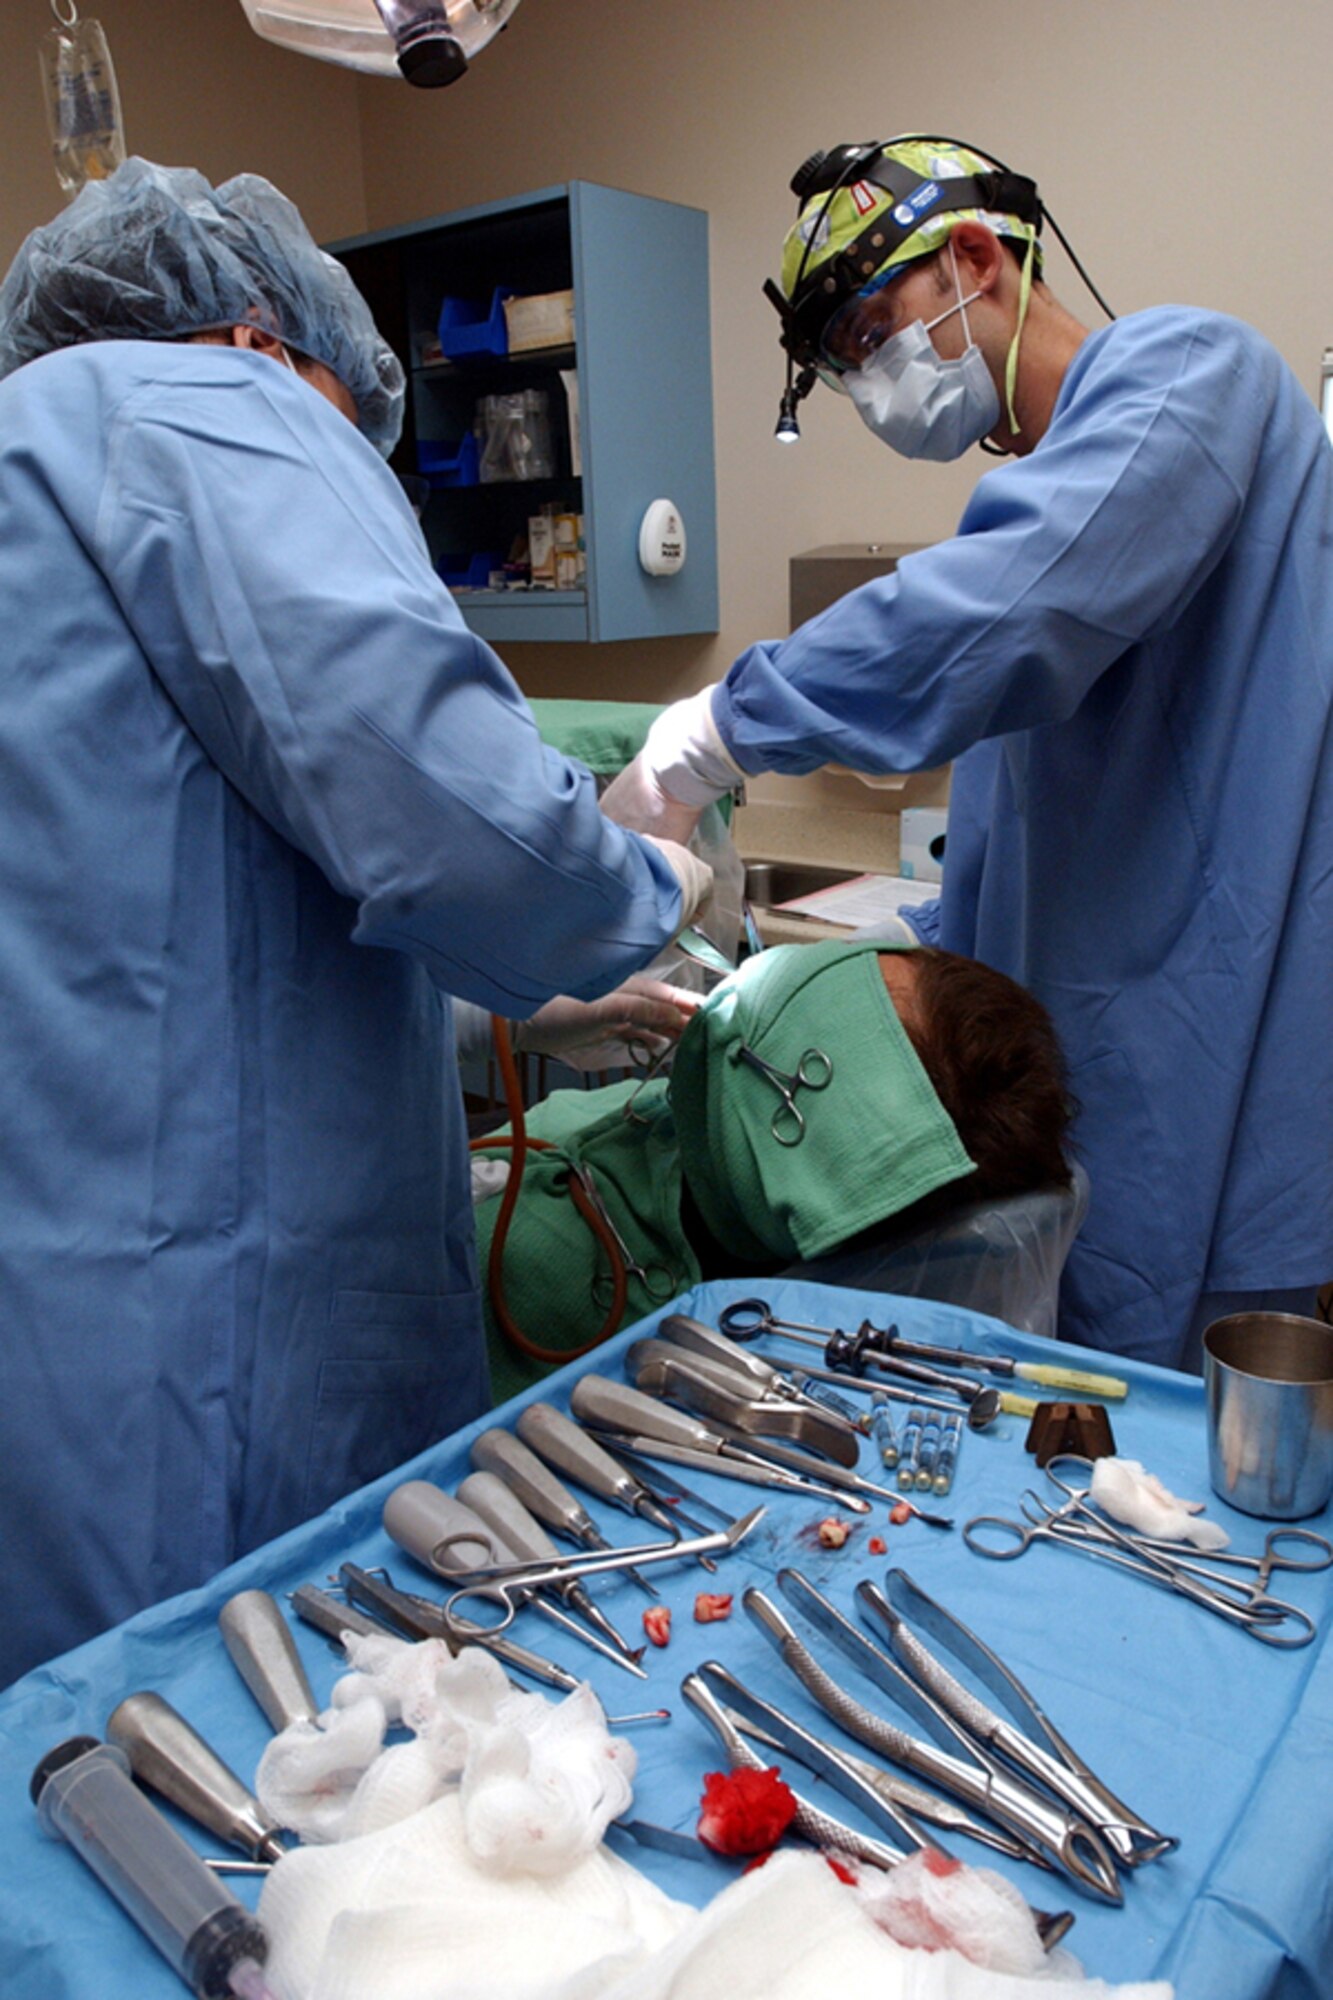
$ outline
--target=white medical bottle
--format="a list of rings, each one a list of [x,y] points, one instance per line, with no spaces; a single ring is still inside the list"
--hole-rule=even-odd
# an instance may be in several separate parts
[[[57,24],[40,42],[39,57],[55,170],[64,194],[71,199],[87,181],[104,179],[123,163],[126,154],[119,96],[111,54],[100,22],[80,19],[75,0],[50,0]]]

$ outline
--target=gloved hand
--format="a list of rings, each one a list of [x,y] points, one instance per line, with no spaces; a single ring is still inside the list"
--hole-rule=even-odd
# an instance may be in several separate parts
[[[702,809],[742,783],[745,775],[727,750],[712,718],[712,686],[668,707],[653,723],[642,751],[608,787],[601,800],[602,810],[619,824],[642,833],[683,843],[689,839]]]
[[[692,922],[712,892],[714,877],[712,868],[684,846],[672,840],[648,834],[644,836],[656,847],[671,868],[681,888],[682,902],[679,927],[683,928]]]
[[[654,1056],[676,1041],[699,1003],[699,995],[638,974],[610,994],[594,1002],[581,1002],[564,995],[547,1002],[533,1017],[510,1028],[515,1047],[522,1052],[555,1056],[572,1068],[588,1071],[630,1066],[634,1059],[628,1042]]]

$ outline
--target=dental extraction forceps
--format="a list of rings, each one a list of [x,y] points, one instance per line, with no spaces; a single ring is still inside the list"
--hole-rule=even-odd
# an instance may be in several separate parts
[[[825,1052],[813,1046],[806,1049],[799,1058],[795,1071],[791,1073],[782,1072],[759,1055],[747,1045],[741,1045],[737,1052],[737,1059],[744,1062],[772,1086],[782,1101],[774,1112],[769,1131],[777,1143],[790,1148],[799,1145],[805,1136],[806,1122],[796,1103],[796,1091],[801,1088],[816,1092],[826,1089],[833,1076],[832,1061]]]
[[[797,1571],[783,1569],[777,1578],[781,1588],[826,1637],[833,1640],[874,1684],[927,1723],[937,1742],[923,1742],[854,1698],[821,1663],[772,1601],[752,1585],[742,1596],[743,1607],[806,1691],[842,1729],[879,1755],[936,1784],[968,1806],[988,1816],[1025,1845],[1025,1858],[1063,1873],[1089,1893],[1115,1905],[1123,1901],[1116,1864],[1099,1831],[1079,1811],[1038,1791],[1007,1766],[950,1710],[853,1625]]]
[[[973,1552],[993,1560],[1013,1560],[1025,1553],[1034,1541],[1048,1540],[1110,1563],[1189,1600],[1240,1627],[1250,1636],[1273,1647],[1292,1649],[1309,1644],[1317,1632],[1314,1622],[1299,1608],[1270,1597],[1252,1601],[1244,1588],[1227,1579],[1210,1584],[1194,1572],[1197,1566],[1180,1557],[1174,1559],[1153,1550],[1091,1511],[1083,1493],[1056,1509],[1029,1489],[1020,1499],[1021,1521],[995,1516],[976,1516],[964,1526],[963,1540]],[[1290,1623],[1297,1627],[1293,1634],[1280,1629]]]

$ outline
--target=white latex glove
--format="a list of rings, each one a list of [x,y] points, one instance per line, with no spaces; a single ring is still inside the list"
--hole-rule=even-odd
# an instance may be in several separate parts
[[[665,709],[652,725],[642,751],[601,796],[602,811],[618,823],[641,833],[682,843],[688,839],[703,809],[743,783],[745,775],[724,745],[712,716],[712,686]]]
[[[712,868],[684,846],[669,838],[649,834],[644,836],[658,849],[674,873],[682,891],[682,906],[678,927],[683,928],[692,922],[712,892],[714,880]]]
[[[610,994],[591,1003],[558,996],[511,1031],[520,1051],[555,1056],[574,1069],[593,1070],[631,1066],[630,1042],[654,1056],[678,1039],[701,996],[638,974]]]

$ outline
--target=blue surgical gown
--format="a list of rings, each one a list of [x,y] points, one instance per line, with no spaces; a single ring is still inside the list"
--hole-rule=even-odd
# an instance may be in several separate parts
[[[212,346],[109,343],[54,353],[0,384],[0,1518],[4,1525],[0,1682],[288,1528],[485,1408],[487,1387],[449,992],[520,1018],[556,992],[602,993],[649,959],[674,929],[680,892],[657,851],[603,818],[589,773],[546,750],[507,671],[465,626],[437,578],[395,477],[343,416],[270,358]]]
[[[956,763],[938,942],[1001,968],[1036,992],[1055,1017],[1082,1109],[1075,1136],[1093,1182],[1090,1216],[1068,1262],[1061,1331],[1090,1344],[1174,1365],[1201,1293],[1315,1286],[1333,1274],[1333,456],[1310,397],[1264,338],[1225,316],[1162,307],[1089,335],[1068,369],[1049,429],[1034,451],[980,479],[955,538],[904,559],[893,577],[863,586],[782,643],[754,646],[733,665],[713,708],[724,741],[744,768],[805,772],[832,760],[871,773]]]

